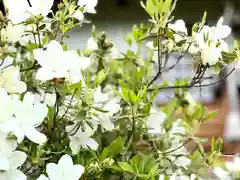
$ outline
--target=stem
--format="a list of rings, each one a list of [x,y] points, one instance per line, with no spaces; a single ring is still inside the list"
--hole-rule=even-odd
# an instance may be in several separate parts
[[[136,129],[136,125],[135,112],[135,108],[133,107],[131,107],[132,119],[132,132],[133,142],[136,138],[136,134],[135,133]]]
[[[184,146],[192,140],[191,136],[190,138],[189,136],[188,140],[186,140],[183,144],[176,148],[175,149],[164,152],[160,153],[161,154],[168,154],[176,151]]]
[[[151,86],[159,77],[160,75],[161,77],[162,72],[161,68],[162,70],[162,44],[161,39],[162,41],[162,36],[161,36],[162,34],[160,29],[157,36],[158,40],[158,45],[157,43],[158,47],[158,72],[150,82],[147,86],[147,88]]]
[[[169,86],[163,87],[149,88],[148,91],[153,91],[157,89],[172,89],[181,88],[185,88],[200,87],[205,87],[217,84],[223,81],[228,78],[228,76],[234,72],[235,68],[233,68],[230,72],[229,74],[228,74],[224,77],[219,80],[212,83],[198,85],[194,85],[200,83],[203,81],[198,82],[200,81],[195,82],[192,84],[180,86]]]
[[[41,40],[39,28],[39,23],[36,23],[37,29],[38,40],[39,44],[39,48],[41,48],[42,47],[41,42]]]

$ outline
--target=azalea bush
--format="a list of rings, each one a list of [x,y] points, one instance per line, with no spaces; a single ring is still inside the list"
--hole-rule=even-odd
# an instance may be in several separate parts
[[[96,14],[97,0],[64,0],[52,11],[53,0],[4,0],[6,15],[1,15],[0,34],[1,39],[0,106],[0,180],[23,180],[27,179],[42,180],[52,180],[107,179],[111,180],[124,179],[144,180],[205,179],[239,178],[239,158],[225,165],[218,159],[222,154],[223,143],[221,139],[211,138],[211,152],[205,152],[203,146],[206,139],[197,137],[196,134],[200,125],[214,116],[216,112],[207,112],[204,106],[192,98],[189,89],[195,87],[203,88],[218,83],[226,78],[221,79],[210,84],[205,81],[212,79],[230,64],[239,59],[240,47],[238,42],[234,41],[234,49],[230,50],[224,39],[231,33],[231,29],[222,23],[224,18],[220,18],[215,26],[206,26],[206,12],[193,26],[191,32],[188,31],[183,20],[175,19],[173,15],[176,4],[176,0],[149,0],[140,3],[150,18],[148,24],[133,25],[132,32],[126,33],[125,41],[129,48],[126,52],[120,52],[104,32],[100,32],[93,26],[92,34],[87,43],[87,49],[81,49],[70,50],[65,42],[70,30],[90,22],[85,17],[86,13]],[[170,72],[187,56],[193,71],[192,76],[172,81],[162,81],[165,75]],[[167,105],[159,107],[155,100],[159,93],[163,93],[168,89],[172,89],[175,93]],[[172,64],[172,55],[178,58]],[[147,54],[142,50],[145,46],[148,50]]]

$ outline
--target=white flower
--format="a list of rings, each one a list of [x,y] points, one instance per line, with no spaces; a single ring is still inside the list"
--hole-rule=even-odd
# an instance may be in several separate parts
[[[113,123],[111,119],[112,119],[112,116],[120,110],[120,107],[119,100],[116,98],[109,99],[110,96],[109,93],[103,93],[101,92],[101,88],[100,86],[95,90],[94,95],[94,106],[102,109],[107,111],[109,112],[104,113],[98,112],[97,110],[96,115],[93,116],[93,123],[97,126],[99,123],[105,130],[109,131],[113,130],[115,128]]]
[[[121,108],[119,99],[115,98],[111,99],[104,104],[103,109],[109,112],[107,113],[111,116],[116,113],[119,112],[119,111]]]
[[[187,165],[188,167],[191,163],[191,160],[188,158],[184,156],[179,156],[181,157],[177,157],[174,161],[174,165],[175,163],[178,167],[182,167],[186,168]]]
[[[97,116],[93,116],[92,118],[93,122],[92,122],[95,126],[96,128],[99,124],[103,127],[102,128],[108,131],[112,131],[115,127],[112,121],[111,122],[111,117],[109,113],[98,113]]]
[[[226,168],[231,172],[240,172],[240,157],[236,156],[233,160],[232,162],[226,162]]]
[[[221,168],[219,167],[214,167],[213,171],[215,175],[222,179],[227,179],[229,177],[229,173]]]
[[[0,158],[1,163],[0,168],[0,179],[3,180],[26,180],[27,178],[21,171],[17,169],[19,167],[24,163],[27,157],[27,155],[23,152],[19,151],[15,151],[11,153],[7,156],[7,161],[4,161]]]
[[[228,48],[227,47],[222,45],[216,46],[216,44],[212,43],[208,44],[204,44],[203,48],[202,46],[202,51],[201,56],[203,63],[205,66],[208,62],[209,65],[214,65],[218,62],[221,57],[222,59],[222,54],[221,54],[225,49],[225,52]],[[223,44],[225,45],[225,43]]]
[[[84,18],[84,16],[82,12],[80,11],[76,11],[73,15],[73,17],[79,20],[80,21],[82,21]]]
[[[85,149],[89,148],[93,150],[97,150],[98,146],[98,143],[92,138],[90,137],[94,134],[94,130],[90,127],[87,124],[83,131],[81,127],[80,127],[77,129],[76,125],[66,126],[66,130],[69,134],[70,143],[69,145],[71,149],[73,154],[77,154],[81,148],[85,148]]]
[[[107,101],[108,101],[109,97],[108,99],[108,94],[106,93],[102,93],[101,91],[101,87],[99,87],[101,86],[97,87],[93,95],[94,100],[94,104],[97,104],[95,105],[100,104],[101,105]]]
[[[76,83],[82,80],[82,75],[81,70],[85,70],[90,64],[90,59],[86,57],[82,57],[78,55],[76,51],[66,51],[65,50],[64,55],[65,60],[67,60],[65,64],[66,64],[65,67],[67,72],[67,76],[66,77],[68,81],[72,83]]]
[[[226,42],[223,39],[227,37],[231,33],[231,29],[227,26],[226,25],[222,25],[223,21],[223,20],[222,16],[217,23],[216,28],[215,26],[213,27],[204,26],[200,32],[196,34],[196,41],[200,48],[202,60],[204,65],[208,63],[210,65],[215,65],[219,60],[222,57],[221,52],[224,51],[228,51],[228,46]]]
[[[2,131],[0,131],[0,145],[1,143],[0,151],[0,155],[1,157],[6,155],[14,151],[17,147],[17,143],[16,141],[12,139],[8,139],[8,134],[10,134]],[[0,162],[0,166],[1,168],[1,164]]]
[[[35,143],[40,144],[42,144],[46,142],[46,136],[38,131],[37,131],[36,127],[37,127],[42,123],[48,112],[48,108],[43,104],[36,102],[34,104],[34,95],[28,92],[27,92],[24,97],[23,101],[21,102],[16,103],[17,107],[14,112],[15,116],[11,118],[8,122],[3,125],[3,130],[7,132],[13,132],[16,136],[18,138],[18,142],[21,142],[24,138],[25,136],[30,140]]]
[[[163,131],[162,125],[166,117],[166,114],[161,111],[158,111],[154,109],[151,109],[150,113],[151,113],[147,119],[147,123],[148,133],[154,135],[160,135],[164,132]]]
[[[181,124],[182,120],[181,119],[177,119],[177,120],[173,122],[172,127],[170,133],[174,134],[175,133],[179,133],[183,134],[187,131],[185,129]]]
[[[25,92],[27,88],[26,84],[22,81],[20,81],[20,69],[17,67],[12,66],[8,68],[0,74],[0,87],[4,88],[10,93],[20,93]]]
[[[216,26],[211,28],[210,31],[209,35],[209,39],[213,41],[216,41],[220,39],[223,39],[229,36],[231,32],[231,28],[229,26],[225,25],[223,25],[223,20],[224,20],[222,16],[218,21]]]
[[[66,64],[63,55],[64,52],[62,47],[60,43],[54,40],[47,45],[46,50],[40,49],[35,49],[34,52],[34,56],[35,58],[41,66],[41,68],[37,71],[36,78],[36,79],[44,81],[49,80],[51,80],[55,78],[62,78],[67,76],[66,67],[65,69]]]
[[[5,89],[1,88],[0,89],[0,100],[1,98],[0,105],[0,115],[1,113],[0,122],[0,127],[2,130],[5,128],[1,127],[5,125],[4,124],[8,122],[11,117],[12,117],[14,113],[16,108],[17,108],[18,101],[18,97],[14,95],[8,95],[7,91]]]
[[[38,93],[33,94],[35,95],[35,98],[37,102],[41,102],[49,106],[49,107],[53,107],[55,105],[56,99],[56,94],[54,93],[45,93],[44,91],[40,90],[39,89]]]
[[[24,31],[25,27],[22,25],[12,25],[10,22],[7,27],[1,30],[1,35],[2,41],[5,41],[15,43],[21,39],[24,33]]]
[[[178,20],[173,24],[170,23],[169,22],[168,27],[176,32],[176,34],[174,34],[174,38],[176,42],[178,42],[182,40],[183,40],[183,36],[181,35],[187,35],[188,33],[187,34],[187,29],[185,25],[185,22],[182,20]]]
[[[78,5],[83,7],[84,5],[85,9],[85,12],[95,14],[96,12],[95,8],[98,2],[97,0],[78,0]]]
[[[47,175],[48,173],[48,179],[45,175],[41,175],[37,180],[79,180],[82,175],[83,174],[85,169],[82,165],[78,164],[74,165],[72,160],[71,156],[67,155],[63,155],[59,161],[58,160],[58,164],[52,163],[47,164],[46,169]]]
[[[48,178],[44,175],[43,174],[41,175],[36,179],[39,180],[49,180],[49,178]]]
[[[30,3],[32,7],[31,8],[26,0],[17,0],[19,1],[13,0],[5,0],[5,5],[8,10],[8,16],[11,21],[15,24],[22,22],[26,20],[32,16],[30,15],[36,15],[34,16],[41,15],[45,16],[49,13],[52,6],[54,0],[30,0]]]
[[[178,20],[173,24],[169,23],[168,26],[168,27],[176,32],[180,32],[186,34],[187,36],[187,29],[184,21],[182,20]]]
[[[192,115],[195,111],[195,109],[197,105],[197,103],[193,98],[189,92],[188,91],[185,95],[184,99],[188,102],[188,104],[187,111],[189,115]]]
[[[8,18],[15,24],[19,23],[28,19],[31,15],[28,11],[30,7],[27,1],[25,0],[17,0],[19,1],[13,0],[4,0],[5,6],[8,10]]]
[[[85,57],[81,57],[74,51],[63,51],[63,49],[60,43],[54,40],[47,45],[46,50],[40,49],[38,49],[34,50],[34,56],[35,58],[41,66],[41,68],[37,71],[36,78],[36,79],[44,81],[51,80],[55,78],[65,78],[69,81],[73,83],[79,82],[82,78],[81,71],[82,70],[86,69],[90,63],[90,62],[89,58]]]
[[[88,39],[87,45],[87,49],[91,50],[92,51],[97,50],[98,49],[98,45],[94,38],[92,37]]]
[[[38,15],[43,15],[44,17],[48,15],[53,5],[54,0],[30,0],[30,1],[32,8],[31,6],[30,11],[33,15],[37,16]]]

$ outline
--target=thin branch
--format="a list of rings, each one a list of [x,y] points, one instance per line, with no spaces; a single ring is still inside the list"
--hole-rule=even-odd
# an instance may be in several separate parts
[[[169,71],[175,67],[186,55],[189,50],[189,49],[192,44],[190,42],[186,50],[186,51],[183,52],[177,59],[176,63],[166,69],[163,69],[165,70],[161,72],[163,73],[164,71],[164,73]]]
[[[41,66],[36,63],[36,60],[35,63],[30,67],[23,69],[20,70],[20,72],[26,72],[24,71],[34,70],[40,68]]]
[[[159,77],[160,75],[161,77],[162,69],[161,71],[162,65],[162,44],[161,39],[162,37],[160,32],[158,32],[158,37],[157,35],[158,41],[158,45],[157,43],[158,47],[158,71],[157,73],[147,86],[147,88],[151,86]]]
[[[169,86],[163,87],[149,88],[148,91],[153,91],[157,89],[171,89],[182,88],[186,88],[201,87],[205,87],[214,85],[219,83],[225,80],[226,79],[234,72],[235,68],[233,68],[227,75],[219,80],[212,83],[198,85],[194,85],[200,83],[203,81],[199,82],[196,82],[192,84],[188,85],[178,86]]]

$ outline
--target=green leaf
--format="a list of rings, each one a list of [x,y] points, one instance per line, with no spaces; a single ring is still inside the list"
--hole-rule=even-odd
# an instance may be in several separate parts
[[[211,152],[212,154],[215,150],[215,139],[216,138],[212,137],[211,142]]]
[[[212,112],[211,112],[204,117],[203,120],[204,121],[206,121],[216,116],[217,112],[218,111],[214,111]]]
[[[202,25],[205,25],[206,21],[207,13],[205,10],[203,17],[202,18],[202,22],[201,20]]]
[[[98,111],[104,113],[108,113],[109,111],[103,109],[95,106],[91,107]]]
[[[128,33],[126,37],[125,36],[125,40],[130,47],[132,44],[132,33]]]
[[[135,105],[136,104],[138,103],[138,98],[136,94],[131,90],[128,90],[128,95],[131,102],[131,104]]]
[[[102,69],[104,70],[99,71],[97,75],[95,76],[94,81],[94,86],[97,87],[105,80],[108,74],[109,70]]]
[[[118,162],[118,164],[121,168],[123,170],[130,173],[135,174],[135,172],[131,165],[125,162]]]
[[[109,157],[112,158],[113,158],[122,152],[123,152],[124,148],[124,142],[121,137],[119,137],[111,143],[108,147],[104,148],[104,149],[101,155],[101,161],[102,161]]]
[[[197,120],[200,121],[202,121],[203,117],[205,114],[205,107],[199,104],[198,108],[196,109],[192,117]]]

